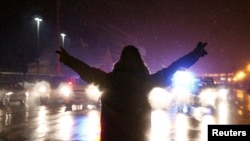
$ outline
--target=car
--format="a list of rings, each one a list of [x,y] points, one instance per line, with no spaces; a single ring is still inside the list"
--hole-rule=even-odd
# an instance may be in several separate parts
[[[52,77],[49,79],[43,79],[34,83],[33,85],[32,92],[32,96],[37,96],[38,100],[41,105],[52,104],[61,104],[63,100],[63,95],[64,91],[60,90],[61,89],[60,85],[65,81],[63,77]]]
[[[204,77],[196,76],[192,73],[187,71],[179,71],[174,75],[173,79],[173,83],[172,92],[174,95],[174,108],[175,106],[177,112],[179,112],[187,114],[193,114],[194,109],[204,109],[201,111],[207,111],[204,113],[209,114],[214,114],[219,103],[228,101],[229,94],[229,90],[227,88],[223,87],[219,87],[216,83],[213,77]]]
[[[71,110],[72,110],[72,105],[82,105],[82,109],[100,109],[101,106],[100,99],[101,92],[97,88],[96,86],[92,84],[88,84],[82,80],[78,78],[74,78],[72,81],[72,79],[64,83],[61,83],[61,84],[58,89],[64,100],[64,103],[66,107],[66,109]]]
[[[194,87],[196,91],[195,93],[199,93],[202,89],[211,88],[215,88],[216,86],[216,84],[213,78],[214,77],[197,77],[195,78]]]
[[[50,85],[47,81],[41,80],[43,81],[36,82],[34,85],[32,92],[32,96],[37,96],[37,98],[38,98],[41,105],[47,104],[49,100],[50,90],[51,92]]]
[[[25,105],[28,97],[28,92],[20,83],[4,82],[0,82],[0,105],[3,106],[8,106],[10,102],[19,102],[22,106]]]

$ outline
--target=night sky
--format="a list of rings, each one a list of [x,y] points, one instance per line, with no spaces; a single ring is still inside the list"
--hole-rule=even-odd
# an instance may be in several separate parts
[[[110,56],[114,62],[118,59],[123,46],[130,44],[138,47],[152,73],[170,64],[177,59],[193,49],[200,40],[208,43],[207,47],[208,55],[189,69],[197,73],[213,73],[232,72],[244,68],[250,61],[250,8],[250,2],[246,0],[144,0],[59,0],[2,0],[0,7],[1,24],[0,41],[0,66],[1,70],[16,70],[16,66],[20,68],[28,63],[34,62],[36,55],[36,43],[37,39],[36,24],[33,18],[37,15],[44,19],[40,27],[40,47],[41,59],[48,60],[56,60],[54,50],[62,43],[57,33],[62,32],[66,32],[65,47],[70,53],[93,66],[100,67],[108,65],[107,56]]]

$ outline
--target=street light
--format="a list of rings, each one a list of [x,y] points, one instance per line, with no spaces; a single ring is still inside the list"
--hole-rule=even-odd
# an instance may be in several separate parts
[[[250,72],[250,64],[248,64],[247,67],[247,71]]]
[[[37,67],[37,76],[39,73],[39,64],[40,60],[39,47],[39,34],[40,22],[42,22],[42,19],[37,17],[33,19],[37,22],[37,61],[36,59]]]
[[[60,75],[60,67],[61,69],[59,59],[57,59],[57,74]],[[66,34],[64,33],[59,34],[61,35],[62,39],[62,46],[64,49],[64,42]]]
[[[62,38],[62,47],[64,47],[64,41],[66,34],[62,33],[60,34]]]

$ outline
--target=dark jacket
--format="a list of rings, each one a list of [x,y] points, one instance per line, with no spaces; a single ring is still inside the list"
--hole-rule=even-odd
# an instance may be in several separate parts
[[[148,100],[148,93],[155,87],[165,87],[171,84],[171,77],[176,71],[182,68],[188,68],[194,64],[198,59],[206,54],[206,52],[203,48],[195,49],[186,55],[177,60],[167,67],[153,74],[149,73],[148,69],[140,55],[138,49],[132,46],[126,46],[123,50],[120,59],[115,64],[112,72],[107,73],[97,68],[92,67],[85,63],[69,55],[65,57],[60,56],[63,63],[71,68],[80,75],[80,77],[88,83],[94,83],[99,86],[99,87],[103,93],[101,99],[102,104],[101,115],[101,141],[147,141],[150,130],[151,118],[151,107]]]

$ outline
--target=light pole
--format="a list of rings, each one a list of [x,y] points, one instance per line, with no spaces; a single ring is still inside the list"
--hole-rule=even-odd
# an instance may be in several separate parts
[[[57,60],[57,74],[60,75],[61,71],[60,62],[59,61],[59,57]],[[61,35],[62,39],[61,38],[62,42],[62,46],[64,49],[64,42],[66,34],[64,33],[59,34]]]
[[[62,33],[60,34],[62,38],[62,47],[64,47],[64,41],[66,34]]]
[[[37,76],[39,73],[39,66],[40,60],[39,45],[39,34],[40,22],[42,22],[42,19],[37,17],[33,19],[37,22],[37,57],[36,64],[37,68],[36,66],[37,70]]]

